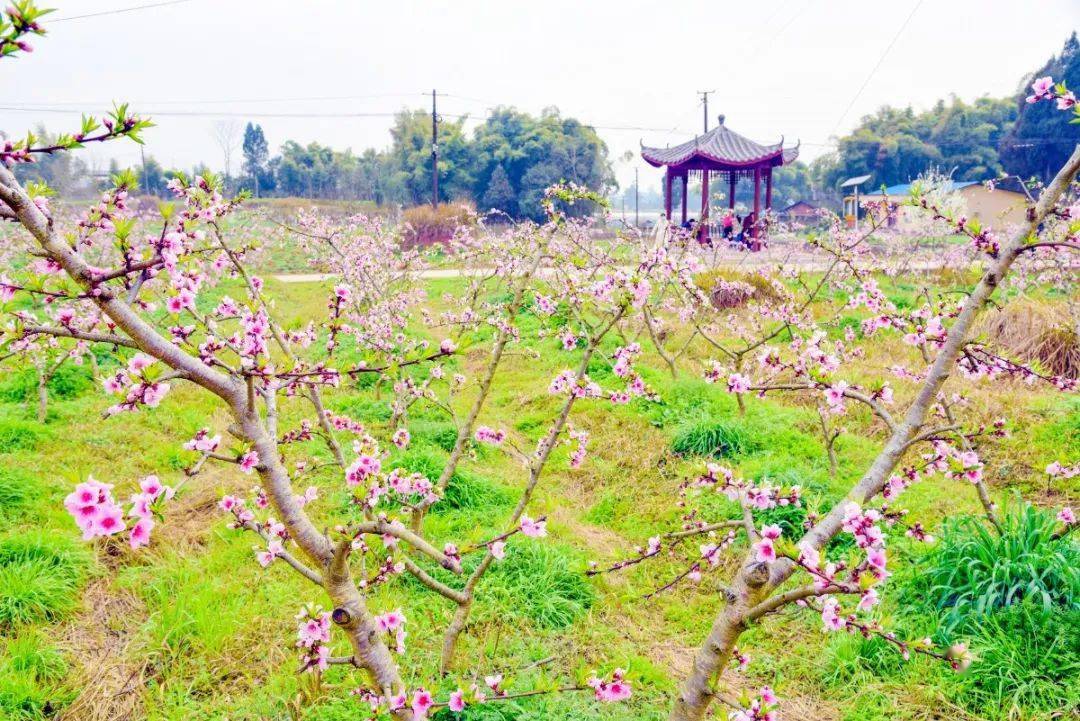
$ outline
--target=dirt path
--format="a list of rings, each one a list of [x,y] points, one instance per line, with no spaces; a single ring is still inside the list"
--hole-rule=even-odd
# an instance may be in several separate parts
[[[748,271],[775,267],[781,264],[794,265],[805,271],[823,271],[831,264],[827,261],[822,261],[819,256],[785,248],[768,250],[758,253],[751,253],[728,250],[718,251],[715,257],[707,259],[706,265],[719,268],[736,269]],[[494,270],[489,268],[473,269],[448,268],[438,268],[421,271],[418,275],[424,279],[445,279],[471,276],[490,275]],[[272,275],[275,280],[286,283],[299,283],[322,282],[337,278],[337,273],[287,273]],[[943,265],[940,260],[932,258],[913,261],[908,264],[909,271],[921,271],[939,269]],[[633,272],[633,265],[622,266],[622,271]],[[540,271],[542,276],[546,269]]]

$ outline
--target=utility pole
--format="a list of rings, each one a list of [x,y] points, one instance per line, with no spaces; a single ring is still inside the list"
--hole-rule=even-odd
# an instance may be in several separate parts
[[[708,96],[716,91],[699,91],[698,94],[702,96],[703,102],[703,120],[704,132],[708,133]]]
[[[635,166],[635,228],[640,228],[639,217],[639,169]]]
[[[146,169],[145,146],[140,143],[140,149],[142,173],[142,180],[141,184],[143,188],[143,192],[148,195],[150,194]]]
[[[438,147],[437,140],[438,118],[436,104],[437,91],[433,88],[432,93],[432,198],[432,204],[433,208],[437,208],[438,202]]]

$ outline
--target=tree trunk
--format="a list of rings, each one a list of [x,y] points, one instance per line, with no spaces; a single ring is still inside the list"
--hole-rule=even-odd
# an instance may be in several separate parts
[[[38,375],[37,393],[38,397],[37,410],[37,419],[39,423],[45,423],[47,416],[48,395],[47,388],[48,379],[45,372],[44,368],[38,367]]]
[[[691,674],[684,682],[669,717],[670,721],[698,721],[702,719],[709,704],[714,696],[713,685],[715,679],[729,663],[739,637],[744,630],[747,612],[767,595],[765,588],[769,578],[768,564],[753,563],[740,569],[725,608],[718,616],[707,639],[697,653]]]
[[[1021,251],[1080,170],[1080,144],[1030,212],[1026,224],[1009,238],[964,303],[924,381],[904,418],[857,485],[845,497],[863,505],[878,494],[912,441],[917,435],[952,371],[977,315],[1006,276]],[[714,696],[712,684],[725,668],[738,638],[745,626],[748,599],[765,598],[789,579],[797,567],[788,558],[766,565],[768,580],[758,585],[759,564],[744,567],[735,580],[732,602],[718,617],[709,636],[697,654],[692,673],[684,682],[669,717],[670,721],[702,721]],[[844,503],[838,503],[799,541],[820,550],[840,529],[844,513]]]

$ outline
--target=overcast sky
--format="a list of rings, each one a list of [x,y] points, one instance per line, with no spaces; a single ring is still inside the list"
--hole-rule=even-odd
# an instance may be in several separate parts
[[[78,115],[40,111],[45,108],[102,111],[116,98],[152,115],[159,126],[146,133],[147,151],[167,166],[189,167],[202,159],[220,170],[223,158],[212,129],[220,120],[260,121],[273,151],[287,138],[358,150],[389,145],[390,114],[404,107],[429,107],[432,87],[449,96],[440,99],[440,112],[482,119],[490,106],[504,104],[535,113],[550,105],[599,128],[614,158],[643,142],[654,145],[677,144],[702,130],[702,110],[697,90],[715,90],[709,99],[710,128],[722,112],[731,128],[760,142],[801,141],[806,160],[827,151],[831,139],[883,104],[923,108],[952,93],[968,101],[982,95],[1012,95],[1023,75],[1043,63],[1080,24],[1080,0],[758,0],[754,2],[597,0],[457,0],[445,2],[349,0],[185,0],[147,9],[97,17],[63,18],[154,3],[150,0],[40,0],[57,9],[47,37],[35,40],[35,53],[0,63],[1,106],[31,108],[33,112],[0,111],[0,128],[12,135],[42,122],[51,130],[74,128]],[[116,143],[92,152],[93,160],[104,167],[110,156],[132,165],[140,158],[136,144]],[[642,186],[658,185],[659,172],[637,161],[615,164],[621,183],[632,182],[634,165],[642,168]],[[284,112],[325,116],[302,118],[271,117]],[[367,112],[369,117],[324,117]]]

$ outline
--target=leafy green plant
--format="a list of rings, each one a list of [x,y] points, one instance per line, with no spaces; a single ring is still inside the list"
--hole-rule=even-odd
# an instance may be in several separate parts
[[[1027,600],[1048,610],[1054,607],[1080,610],[1080,547],[1072,537],[1053,539],[1057,524],[1053,514],[1026,504],[1013,504],[1001,516],[1003,531],[1000,535],[983,520],[975,517],[964,517],[945,524],[940,542],[934,550],[924,558],[921,572],[915,575],[908,594],[912,600],[926,604],[942,612],[946,632],[955,629],[971,618]]]
[[[979,623],[971,644],[976,660],[966,673],[954,678],[954,694],[959,702],[988,719],[1028,718],[1032,713],[1058,712],[1061,718],[1075,718],[1080,711],[1080,610],[1055,608],[1048,610],[1037,603],[1029,601],[992,613]]]

